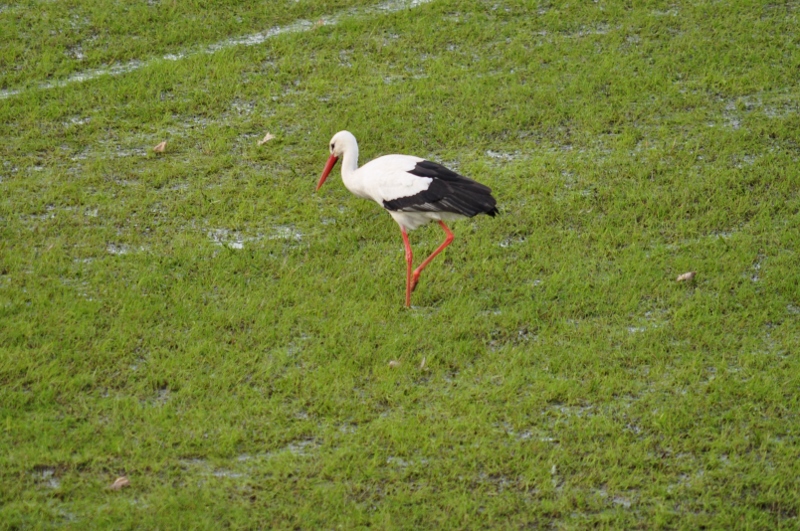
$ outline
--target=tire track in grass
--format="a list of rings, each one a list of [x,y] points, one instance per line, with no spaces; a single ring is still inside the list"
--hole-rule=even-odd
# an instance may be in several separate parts
[[[202,54],[213,54],[237,46],[252,46],[264,43],[269,39],[280,35],[308,31],[316,27],[320,21],[325,25],[335,25],[345,18],[363,16],[387,14],[407,9],[411,9],[428,3],[433,0],[389,0],[385,2],[365,8],[351,8],[330,16],[322,17],[317,23],[302,19],[284,26],[276,26],[265,31],[238,37],[234,37],[192,50],[169,54],[147,60],[135,60],[122,64],[75,73],[64,79],[39,84],[30,88],[0,90],[0,101],[33,90],[46,90],[63,87],[76,83],[80,83],[104,76],[114,76],[121,75],[144,68],[163,61],[176,61]]]

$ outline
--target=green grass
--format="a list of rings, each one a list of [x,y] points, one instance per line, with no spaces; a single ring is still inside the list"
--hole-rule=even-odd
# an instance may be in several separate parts
[[[800,454],[800,262],[799,15],[796,5],[749,2],[648,3],[433,0],[399,12],[358,11],[369,2],[186,3],[30,2],[0,8],[2,90],[19,92],[0,100],[0,528],[421,528],[794,529],[800,526],[797,464]],[[393,151],[429,157],[493,187],[503,215],[456,223],[456,241],[424,272],[409,311],[403,307],[405,266],[399,229],[377,206],[351,196],[336,178],[314,194],[331,135],[342,128],[360,139],[362,162]],[[158,59],[278,26],[347,12],[337,23],[172,61]],[[76,73],[137,59],[146,65],[122,75],[36,88]],[[418,258],[436,248],[443,234],[435,225],[410,234]],[[107,488],[121,474],[132,486],[117,492]],[[64,52],[86,40],[82,61]],[[676,283],[678,274],[697,270],[694,282]],[[64,21],[89,21],[73,32]],[[165,154],[150,150],[166,138]],[[277,139],[256,145],[268,130]]]

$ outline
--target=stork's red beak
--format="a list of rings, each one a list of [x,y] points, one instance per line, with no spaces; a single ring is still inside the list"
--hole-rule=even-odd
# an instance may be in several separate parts
[[[320,179],[317,185],[316,190],[318,191],[321,187],[338,160],[338,158],[332,154],[327,161]]]

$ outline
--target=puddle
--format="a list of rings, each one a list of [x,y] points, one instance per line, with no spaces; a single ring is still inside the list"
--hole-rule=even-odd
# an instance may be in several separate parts
[[[531,430],[527,430],[517,433],[509,423],[503,423],[500,427],[504,430],[507,435],[514,438],[519,441],[539,440],[539,441],[544,442],[558,444],[559,440],[546,434],[535,428]]]
[[[248,101],[237,98],[231,103],[231,109],[236,113],[241,116],[246,116],[251,114],[256,110],[257,106],[256,101]]]
[[[338,431],[341,433],[346,434],[350,434],[355,433],[358,427],[358,426],[354,424],[344,423],[338,427]]]
[[[192,466],[197,466],[201,467],[208,466],[206,460],[199,458],[187,458],[185,459],[181,459],[178,461],[181,465],[185,467]]]
[[[166,388],[161,388],[163,389],[158,389],[156,399],[155,397],[155,402],[160,405],[164,404],[169,400],[170,396],[170,391]]]
[[[106,250],[109,253],[115,255],[123,255],[128,254],[135,251],[130,246],[123,244],[117,244],[111,243],[107,245]],[[137,250],[144,251],[144,247],[141,247]]]
[[[238,231],[222,228],[215,228],[207,231],[208,238],[215,244],[237,250],[242,250],[247,242],[256,242],[264,239],[264,235],[259,233],[255,236],[246,236]],[[266,238],[270,240],[284,240],[296,242],[302,241],[303,234],[291,225],[280,225],[273,227],[273,233]]]
[[[224,469],[219,469],[214,471],[211,475],[220,478],[240,478],[246,475],[242,473],[239,473]]]
[[[797,114],[799,110],[796,101],[790,96],[784,93],[759,92],[755,94],[747,95],[732,99],[722,100],[725,104],[721,117],[723,121],[723,126],[734,130],[740,129],[744,118],[753,113],[758,113],[770,119],[784,119]],[[717,125],[714,121],[708,125]]]
[[[489,157],[495,160],[509,162],[520,158],[522,154],[518,151],[515,151],[512,153],[488,150],[484,153]]]
[[[713,231],[699,237],[683,239],[677,242],[663,243],[659,242],[654,244],[655,249],[656,248],[662,247],[667,250],[672,251],[679,249],[684,249],[696,245],[704,244],[710,240],[717,240],[715,239],[728,240],[734,238],[739,231],[735,229],[728,230]]]
[[[520,484],[519,480],[505,475],[496,473],[488,474],[485,472],[480,472],[474,480],[476,483],[493,487],[496,492],[500,493],[506,490],[511,489],[518,491]]]
[[[594,27],[588,27],[584,26],[576,32],[565,35],[569,37],[579,38],[592,35],[607,35],[612,28],[606,24],[599,24]],[[619,26],[612,29],[619,29]]]
[[[245,242],[257,240],[257,238],[249,237],[245,237],[237,231],[232,231],[228,229],[219,228],[217,229],[210,229],[207,234],[209,238],[214,244],[227,247],[231,249],[239,250],[244,248]]]
[[[79,44],[69,48],[65,51],[65,55],[66,55],[79,61],[85,59],[85,55],[80,44]]]
[[[530,330],[526,327],[518,329],[515,334],[513,330],[500,330],[496,329],[491,332],[491,338],[486,345],[489,352],[495,352],[506,347],[517,346],[525,343],[538,341],[538,335]],[[501,315],[501,311],[497,310],[492,312],[482,312],[481,315]]]
[[[80,281],[76,279],[62,277],[61,279],[60,279],[63,285],[75,290],[78,295],[82,298],[88,301],[93,301],[94,299],[88,292],[90,285],[88,281]],[[91,259],[86,259],[80,263],[90,263],[85,261]]]
[[[758,157],[754,155],[744,154],[746,155],[736,156],[732,157],[732,164],[736,169],[742,169],[745,165],[750,166],[754,165]]]
[[[675,7],[667,10],[654,10],[651,12],[651,16],[658,17],[667,17],[665,16],[674,17],[678,17],[678,11]]]
[[[551,415],[569,417],[584,417],[593,416],[595,408],[591,405],[583,406],[570,406],[562,404],[552,404],[541,414],[547,416]]]
[[[286,354],[289,356],[293,356],[301,352],[303,348],[302,342],[306,341],[310,338],[306,334],[302,334],[301,336],[289,342],[286,348]]]
[[[507,248],[515,244],[523,243],[526,241],[526,237],[521,236],[517,237],[510,237],[505,239],[498,244],[502,248]]]
[[[620,496],[616,496],[611,500],[614,505],[616,505],[621,506],[627,509],[631,507],[632,502],[628,499],[624,497]]]
[[[629,334],[636,334],[646,332],[649,330],[655,330],[665,325],[669,319],[669,313],[665,310],[659,309],[645,311],[643,316],[631,316],[636,322],[631,324],[626,327]]]
[[[62,80],[40,83],[36,88],[43,90],[58,88],[95,79],[104,76],[116,76],[124,74],[166,61],[176,61],[202,54],[213,54],[234,47],[259,45],[272,38],[284,34],[297,33],[314,29],[320,21],[326,26],[335,25],[345,18],[357,16],[366,16],[376,14],[386,14],[417,7],[427,3],[432,0],[390,0],[371,7],[348,9],[336,14],[322,17],[316,22],[300,20],[285,26],[277,26],[262,32],[231,38],[199,48],[169,54],[149,60],[135,60],[105,68],[99,68],[73,74]],[[31,89],[7,89],[0,91],[0,99],[7,99]]]
[[[272,240],[279,239],[292,240],[298,242],[302,241],[302,233],[292,226],[288,225],[281,225],[273,227],[274,231],[272,235],[270,235],[268,239]]]
[[[751,282],[756,283],[760,281],[761,279],[760,275],[762,267],[762,261],[765,257],[763,255],[759,255],[754,263],[751,268],[750,278]]]
[[[286,451],[294,455],[299,456],[303,456],[308,455],[307,449],[311,450],[317,447],[318,445],[315,439],[306,439],[296,442],[290,443],[281,451]]]
[[[222,467],[216,467],[204,459],[198,458],[189,458],[185,459],[180,459],[178,462],[183,469],[190,470],[190,469],[203,476],[210,476],[218,478],[235,479],[244,478],[249,476],[249,470],[245,471]],[[237,464],[242,463],[246,460],[241,459],[237,459]]]
[[[77,125],[85,125],[91,121],[91,117],[87,117],[83,118],[77,116],[68,119],[68,121],[62,123],[66,126]]]
[[[420,306],[412,304],[409,310],[412,311],[411,316],[417,318],[430,318],[441,310],[439,307],[429,306]]]
[[[403,459],[398,457],[391,456],[387,458],[386,463],[388,464],[392,464],[397,465],[404,468],[409,466],[409,462]]]
[[[311,451],[319,447],[321,443],[316,438],[308,438],[294,441],[281,448],[268,452],[256,454],[252,454],[242,453],[235,458],[238,463],[245,463],[269,460],[282,454],[287,453],[297,456],[305,456],[310,455]]]
[[[39,483],[51,489],[57,489],[61,486],[60,479],[55,476],[55,469],[51,467],[35,467],[33,474]]]

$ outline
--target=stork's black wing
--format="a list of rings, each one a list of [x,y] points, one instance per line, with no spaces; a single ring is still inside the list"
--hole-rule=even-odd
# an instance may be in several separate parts
[[[495,216],[498,212],[495,199],[491,194],[490,188],[454,172],[446,167],[434,162],[425,160],[417,163],[414,169],[407,172],[414,175],[433,179],[428,188],[411,196],[384,201],[383,206],[390,211],[413,212],[447,212],[460,214],[469,217],[484,213],[490,216]]]

